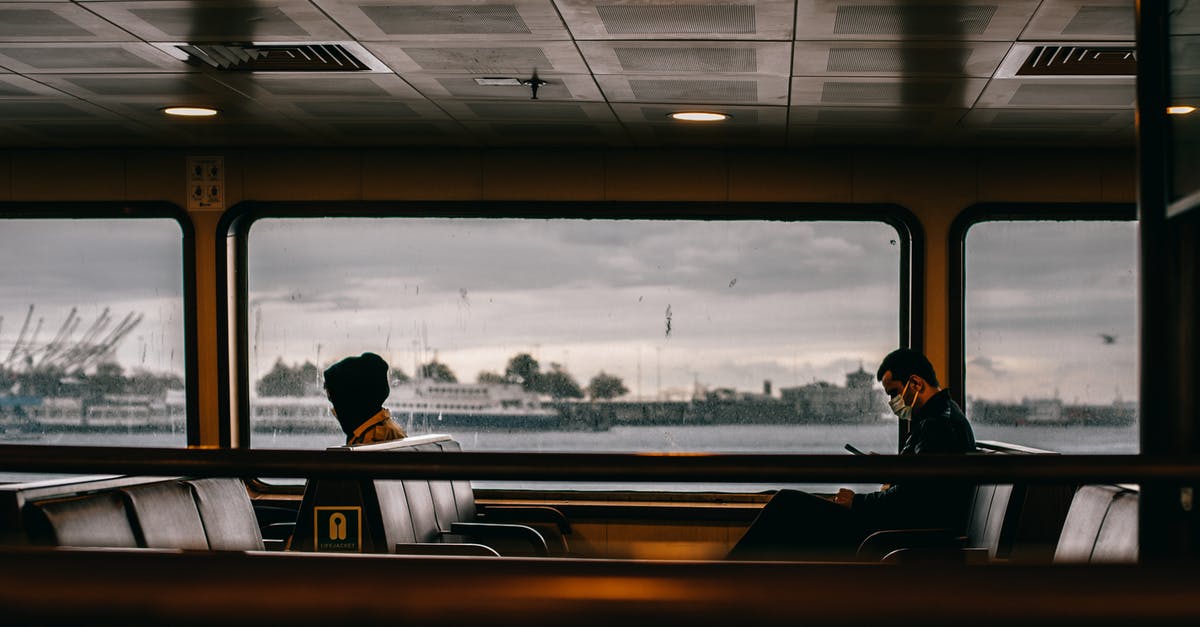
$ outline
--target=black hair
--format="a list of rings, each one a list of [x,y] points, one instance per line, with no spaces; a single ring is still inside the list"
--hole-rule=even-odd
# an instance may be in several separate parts
[[[350,433],[382,408],[382,404],[389,394],[388,365],[381,357],[373,353],[368,352],[356,357],[348,357],[334,364],[324,371],[324,386],[345,432]]]
[[[900,348],[888,354],[881,363],[876,375],[877,381],[882,381],[884,374],[890,370],[893,379],[903,381],[914,375],[920,377],[935,388],[940,387],[933,367],[929,360],[920,352],[912,349]]]

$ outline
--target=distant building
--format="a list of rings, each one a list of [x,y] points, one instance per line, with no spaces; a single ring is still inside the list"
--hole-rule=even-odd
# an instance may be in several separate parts
[[[882,391],[875,386],[874,376],[865,371],[861,365],[857,371],[847,373],[845,387],[840,387],[828,382],[820,381],[797,387],[780,388],[782,402],[792,406],[802,422],[869,422],[881,419],[886,410]]]

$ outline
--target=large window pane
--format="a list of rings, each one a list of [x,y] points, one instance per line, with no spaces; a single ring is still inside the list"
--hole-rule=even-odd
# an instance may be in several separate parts
[[[879,359],[898,344],[900,244],[895,228],[878,222],[701,221],[382,218],[262,219],[252,225],[248,242],[249,340],[252,446],[320,448],[344,442],[321,390],[320,371],[339,358],[371,350],[385,357],[396,373],[387,406],[411,433],[451,433],[467,450],[840,452],[848,440],[865,449],[895,452],[895,427],[873,375]]]
[[[1068,222],[1004,222],[982,222],[971,227],[966,238],[966,280],[965,305],[967,413],[979,437],[1071,453],[1135,453],[1138,449],[1136,402],[1138,390],[1137,349],[1137,246],[1135,222],[1072,221]]]
[[[76,220],[41,219],[37,220],[4,220],[0,228],[0,403],[0,441],[8,443],[143,446],[186,446],[185,416],[182,233],[177,222],[167,219]]]

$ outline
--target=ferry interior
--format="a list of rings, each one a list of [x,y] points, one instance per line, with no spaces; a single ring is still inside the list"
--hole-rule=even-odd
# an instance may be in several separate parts
[[[814,624],[1196,624],[1200,617],[1200,528],[1194,494],[1200,483],[1200,112],[1200,4],[1186,0],[0,0],[0,623],[12,624],[409,624],[413,625]],[[798,488],[826,497],[908,481],[970,487],[961,527],[883,530],[846,553],[816,552],[726,558],[779,488]],[[965,455],[898,455],[914,424],[893,415],[876,366],[897,346],[921,351],[972,425],[977,448]],[[320,377],[337,360],[367,351],[387,359],[390,413],[407,438],[347,446]]]

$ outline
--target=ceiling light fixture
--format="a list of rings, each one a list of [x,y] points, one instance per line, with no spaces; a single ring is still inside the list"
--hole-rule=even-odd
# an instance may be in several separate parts
[[[174,106],[161,109],[163,113],[174,116],[187,117],[207,117],[216,116],[219,112],[217,109],[208,107],[188,106]]]
[[[1172,115],[1184,115],[1189,114],[1195,111],[1196,107],[1188,105],[1177,105],[1167,107],[1167,114]]]
[[[727,114],[715,112],[685,111],[671,113],[667,116],[676,120],[692,122],[713,122],[728,120],[731,116]]]

